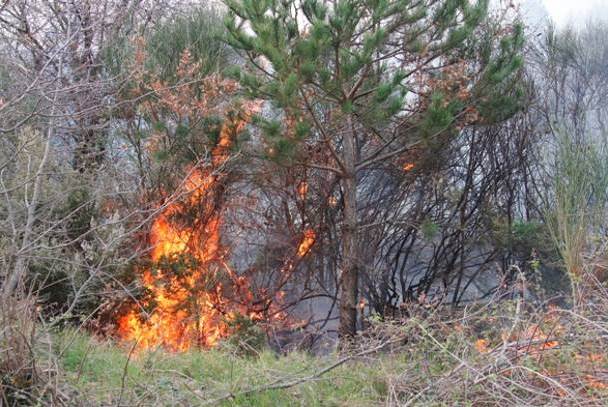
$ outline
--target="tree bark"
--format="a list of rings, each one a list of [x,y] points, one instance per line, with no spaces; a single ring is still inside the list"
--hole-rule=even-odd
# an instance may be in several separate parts
[[[357,318],[358,279],[357,254],[358,241],[357,234],[358,221],[357,216],[357,203],[356,160],[356,152],[355,137],[350,115],[347,120],[347,128],[344,134],[343,145],[343,160],[345,172],[341,182],[343,191],[344,206],[343,211],[344,216],[342,238],[342,271],[340,280],[341,286],[339,333],[341,340],[351,338],[356,334]]]

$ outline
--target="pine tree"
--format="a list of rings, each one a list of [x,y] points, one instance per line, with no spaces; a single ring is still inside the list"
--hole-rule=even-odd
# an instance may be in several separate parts
[[[318,0],[224,0],[230,11],[227,23],[230,44],[242,54],[247,63],[245,67],[231,69],[229,74],[238,79],[250,97],[270,100],[273,111],[272,118],[257,118],[269,145],[268,154],[273,159],[302,163],[306,154],[301,145],[314,145],[327,153],[327,161],[307,164],[313,168],[330,172],[340,181],[343,221],[341,233],[340,321],[339,332],[342,338],[352,337],[356,333],[358,293],[358,246],[357,183],[361,171],[377,163],[405,156],[414,149],[441,148],[444,137],[456,136],[463,126],[504,119],[517,109],[517,92],[513,84],[521,63],[518,53],[522,45],[522,32],[518,24],[497,24],[488,18],[488,0],[337,0],[329,2]]]

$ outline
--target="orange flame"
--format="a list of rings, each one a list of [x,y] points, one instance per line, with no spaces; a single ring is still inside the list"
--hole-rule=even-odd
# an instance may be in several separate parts
[[[316,239],[316,235],[315,231],[311,229],[307,229],[304,233],[303,238],[298,247],[297,255],[300,257],[304,257],[311,249],[314,244]]]
[[[488,345],[488,341],[484,339],[478,339],[477,341],[476,339],[475,346],[476,350],[480,353],[487,353],[489,352]]]
[[[308,183],[305,181],[303,181],[299,183],[297,187],[297,192],[300,199],[305,199],[308,192]]]
[[[168,204],[154,221],[150,231],[149,238],[152,249],[150,256],[153,266],[143,271],[141,281],[148,294],[138,306],[133,306],[117,320],[118,335],[125,340],[136,341],[138,348],[150,348],[162,346],[175,351],[184,351],[192,347],[212,347],[231,333],[230,322],[235,320],[237,315],[245,315],[254,320],[261,320],[263,316],[261,310],[254,310],[252,293],[246,278],[238,276],[223,261],[225,254],[221,246],[220,232],[221,220],[219,212],[214,205],[218,175],[218,168],[228,160],[234,136],[243,130],[252,114],[223,125],[218,144],[212,152],[211,164],[205,168],[192,170],[180,190],[186,198]],[[254,112],[260,105],[249,105],[249,112]]]

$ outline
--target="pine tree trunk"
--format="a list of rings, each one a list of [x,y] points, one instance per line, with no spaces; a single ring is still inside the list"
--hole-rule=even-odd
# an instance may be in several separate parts
[[[352,124],[349,116],[348,127],[345,133],[343,141],[344,165],[346,172],[342,180],[343,195],[344,201],[342,243],[342,260],[340,314],[339,335],[342,340],[352,338],[356,333],[357,316],[358,272],[356,259],[358,242],[357,233],[357,187],[355,166],[356,162],[355,141]]]

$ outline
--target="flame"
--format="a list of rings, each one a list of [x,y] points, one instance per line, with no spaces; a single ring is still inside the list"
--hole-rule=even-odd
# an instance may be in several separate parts
[[[308,192],[308,183],[305,181],[303,181],[299,183],[297,187],[297,192],[300,199],[305,199]]]
[[[480,353],[487,353],[489,352],[488,345],[488,341],[484,339],[478,339],[477,341],[476,339],[475,346],[476,350]]]
[[[253,306],[253,295],[247,279],[236,275],[224,261],[225,251],[222,247],[220,234],[221,220],[220,213],[214,205],[221,175],[220,167],[226,163],[235,135],[242,131],[260,104],[250,104],[247,116],[227,121],[222,128],[217,146],[212,150],[211,163],[205,167],[193,169],[179,190],[181,196],[186,197],[170,203],[163,208],[152,224],[149,236],[151,247],[150,259],[153,265],[142,272],[141,281],[148,294],[140,303],[131,307],[117,322],[117,332],[122,339],[137,342],[137,348],[152,348],[160,346],[176,351],[185,351],[192,347],[211,347],[232,333],[230,324],[239,315],[245,315],[254,320],[263,320],[263,312]]]
[[[405,163],[403,166],[403,170],[407,172],[408,171],[412,171],[410,170],[414,169],[415,165],[414,163]]]
[[[315,231],[311,229],[307,229],[304,233],[304,235],[298,247],[297,255],[301,258],[305,256],[311,249],[314,244],[316,239],[316,235]]]

